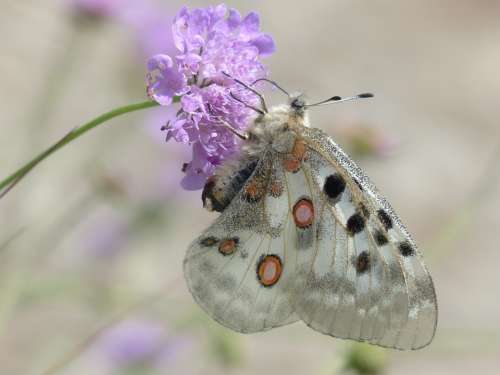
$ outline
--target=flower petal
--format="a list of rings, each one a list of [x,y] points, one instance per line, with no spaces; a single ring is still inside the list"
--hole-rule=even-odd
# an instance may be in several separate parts
[[[241,25],[243,32],[249,33],[255,33],[259,32],[260,26],[260,20],[259,15],[255,12],[250,12],[243,20]]]
[[[147,65],[149,72],[147,76],[148,83],[147,92],[150,97],[161,105],[167,105],[171,104],[174,96],[181,95],[188,89],[186,77],[179,70],[174,64],[171,58],[167,55],[158,54],[154,56],[148,61]]]
[[[242,18],[240,13],[235,9],[231,8],[229,11],[229,17],[228,15],[227,23],[230,29],[234,29],[238,27],[241,23]]]
[[[270,55],[275,52],[276,48],[275,43],[272,37],[268,34],[262,34],[251,40],[251,44],[258,48],[260,56],[266,56]]]
[[[205,183],[209,176],[207,176],[203,174],[186,174],[186,176],[182,179],[180,184],[185,190],[192,191],[198,190],[203,188]]]

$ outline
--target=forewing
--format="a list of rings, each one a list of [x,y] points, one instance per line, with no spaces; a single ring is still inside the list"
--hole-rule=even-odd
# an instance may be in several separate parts
[[[281,184],[279,192],[274,185],[274,194],[270,195],[271,184],[277,181],[280,170],[273,168],[273,156],[264,155],[252,175],[229,205],[208,229],[190,245],[184,261],[184,273],[189,288],[196,301],[210,316],[223,325],[236,331],[245,333],[256,332],[291,323],[299,319],[291,308],[290,298],[290,287],[295,263],[291,261],[293,253],[292,245],[288,243],[289,207],[285,186]]]
[[[437,306],[434,288],[431,278],[413,241],[389,205],[377,192],[375,187],[349,157],[324,133],[318,129],[305,128],[302,135],[308,147],[308,159],[303,163],[302,171],[312,192],[315,215],[312,246],[310,253],[298,251],[296,282],[294,300],[294,310],[310,327],[323,333],[342,338],[348,338],[397,349],[416,349],[427,345],[433,338],[437,321]]]

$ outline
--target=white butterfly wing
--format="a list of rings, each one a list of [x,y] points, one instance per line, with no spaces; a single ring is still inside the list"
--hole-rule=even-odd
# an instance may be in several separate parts
[[[397,349],[415,349],[427,345],[433,338],[437,319],[437,307],[433,283],[412,240],[386,201],[380,197],[367,177],[327,135],[318,129],[303,128],[301,145],[307,144],[307,152],[302,155],[301,146],[284,155],[271,151],[261,158],[253,174],[211,227],[191,244],[184,262],[184,270],[189,289],[200,306],[219,323],[234,330],[245,333],[261,331],[302,320],[314,329],[333,336],[358,340]]]
[[[427,345],[433,338],[437,321],[437,306],[434,288],[431,278],[413,241],[387,202],[379,196],[374,186],[363,173],[331,139],[319,129],[304,128],[302,134],[309,148],[309,157],[297,174],[302,174],[304,181],[288,182],[289,189],[293,191],[293,186],[311,195],[315,211],[315,223],[312,228],[310,248],[297,249],[297,271],[293,302],[294,311],[311,327],[323,333],[342,338],[348,338],[397,349],[416,349]]]
[[[295,253],[294,249],[287,239],[289,228],[289,208],[285,191],[275,197],[266,194],[266,186],[273,181],[269,166],[272,161],[265,157],[260,160],[253,174],[228,206],[208,229],[190,245],[184,261],[184,273],[189,288],[197,303],[213,318],[221,324],[236,331],[244,333],[257,332],[298,321],[297,315],[293,312],[289,297],[289,292],[294,273],[294,268],[289,260]]]

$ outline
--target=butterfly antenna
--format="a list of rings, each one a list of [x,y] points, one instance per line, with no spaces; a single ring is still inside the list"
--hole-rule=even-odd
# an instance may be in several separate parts
[[[231,91],[230,94],[229,92],[230,96],[236,101],[242,104],[246,107],[262,115],[264,115],[266,112],[247,103],[242,100],[234,95]]]
[[[354,100],[374,97],[374,94],[370,93],[362,93],[354,96],[346,97],[334,96],[330,98],[323,101],[317,103],[311,104],[305,106],[306,108],[309,107],[319,106],[330,103],[335,102],[341,102]]]
[[[261,78],[256,80],[249,86],[253,86],[257,83],[262,81],[270,83],[272,85],[281,91],[289,97],[290,97],[290,94],[284,89],[280,86],[274,81],[270,80],[266,78]]]
[[[262,109],[263,110],[256,111],[262,113],[260,114],[268,113],[268,109],[265,100],[264,96],[259,92],[242,81],[238,79],[233,77],[227,73],[226,72],[222,72],[222,74],[231,79],[259,97],[261,103]],[[252,109],[256,109],[254,108],[252,107]],[[241,100],[237,100],[240,101],[241,103]]]

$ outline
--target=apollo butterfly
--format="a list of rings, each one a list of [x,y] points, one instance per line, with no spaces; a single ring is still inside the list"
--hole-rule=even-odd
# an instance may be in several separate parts
[[[191,243],[184,261],[184,271],[188,286],[197,303],[220,324],[242,333],[258,332],[300,321],[325,334],[403,350],[420,348],[429,344],[434,336],[437,322],[437,302],[433,283],[414,242],[390,206],[362,171],[326,133],[309,126],[306,104],[302,96],[290,96],[290,103],[267,109],[264,102],[258,116],[245,135],[240,135],[244,140],[239,157],[234,161],[223,164],[208,181],[202,195],[204,207],[221,213],[212,225]],[[349,100],[334,97],[325,102]],[[356,97],[368,97],[372,95],[362,94]]]

